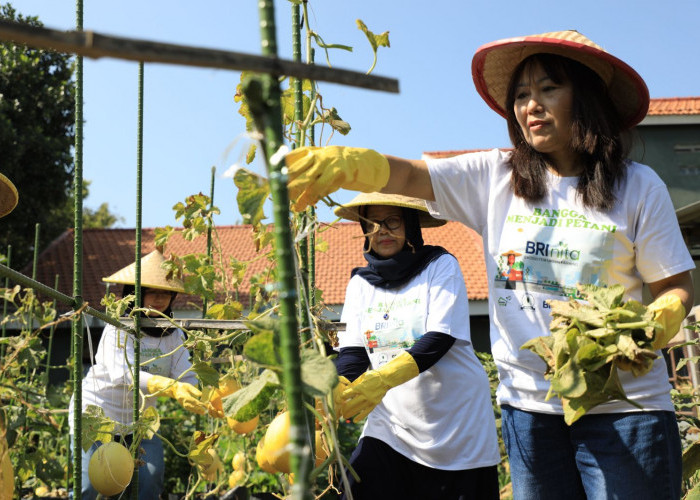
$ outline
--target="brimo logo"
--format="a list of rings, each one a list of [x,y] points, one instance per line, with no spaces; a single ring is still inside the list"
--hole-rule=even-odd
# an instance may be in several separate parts
[[[526,254],[533,255],[538,255],[558,259],[563,259],[567,260],[578,261],[580,258],[581,250],[569,249],[565,243],[561,242],[557,245],[551,245],[548,243],[544,243],[532,241],[527,241],[525,251]]]

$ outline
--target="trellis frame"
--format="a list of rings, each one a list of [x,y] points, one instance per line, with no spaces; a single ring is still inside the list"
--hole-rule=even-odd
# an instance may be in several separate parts
[[[307,498],[309,470],[302,471],[300,467],[304,438],[304,408],[302,403],[298,329],[296,311],[296,292],[293,255],[293,243],[287,222],[289,218],[289,202],[286,186],[286,176],[278,165],[271,165],[269,160],[283,143],[280,102],[279,77],[283,75],[296,78],[297,107],[301,102],[301,80],[305,79],[389,92],[398,92],[398,80],[345,70],[330,68],[301,63],[298,31],[294,34],[295,62],[277,58],[274,16],[274,0],[260,0],[259,11],[263,56],[228,51],[171,44],[104,35],[83,29],[83,0],[77,0],[75,31],[63,31],[0,20],[0,40],[23,44],[36,48],[72,53],[77,56],[76,75],[74,206],[74,246],[73,297],[63,294],[0,263],[0,276],[37,291],[105,322],[136,334],[140,331],[141,322],[170,322],[166,320],[145,320],[134,318],[132,327],[84,304],[82,297],[82,196],[83,56],[94,58],[109,57],[139,62],[139,97],[137,153],[137,211],[135,254],[137,304],[140,297],[142,133],[143,115],[143,78],[144,62],[161,63],[262,73],[267,91],[267,107],[256,118],[264,133],[264,153],[267,159],[273,199],[276,244],[275,251],[280,266],[281,340],[285,388],[291,420],[292,470],[297,479],[292,491],[292,498]],[[75,408],[82,408],[82,387],[83,323],[82,314],[77,314],[72,323],[75,391]],[[81,412],[76,410],[73,456],[73,491],[81,491]],[[182,326],[197,326],[232,330],[245,328],[242,321],[178,320]],[[134,420],[138,419],[138,391],[134,391]],[[299,5],[292,4],[293,19],[299,20]],[[136,367],[139,363],[140,349],[137,341],[135,345]],[[138,486],[138,472],[136,468],[134,485]],[[138,369],[133,383],[138,387]],[[137,497],[137,488],[133,488],[133,498]],[[313,272],[308,280],[313,284]],[[313,268],[313,251],[310,262]],[[308,289],[308,282],[301,286]]]

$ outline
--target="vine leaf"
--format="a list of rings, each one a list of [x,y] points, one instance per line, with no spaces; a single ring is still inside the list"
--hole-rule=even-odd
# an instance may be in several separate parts
[[[95,441],[99,441],[105,443],[112,441],[112,434],[116,425],[114,421],[105,416],[103,409],[95,405],[88,405],[82,413],[81,420],[82,431],[81,429],[82,447],[86,453]]]
[[[376,65],[377,59],[377,52],[379,47],[390,47],[389,36],[389,31],[385,31],[379,35],[375,35],[372,31],[370,31],[362,20],[358,19],[356,21],[359,30],[364,32],[372,48],[374,55],[374,60],[372,65],[367,72],[367,75],[371,73]]]
[[[332,361],[328,358],[323,356],[313,349],[305,349],[301,351],[301,375],[304,386],[304,392],[315,397],[321,397],[328,393],[337,385],[338,381],[337,371]]]
[[[271,331],[266,331],[255,335],[249,339],[244,346],[243,353],[245,357],[256,363],[267,366],[273,369],[279,369],[281,364],[275,343],[275,334]]]
[[[199,379],[204,385],[217,387],[219,382],[219,372],[208,363],[201,361],[203,362],[198,362],[193,365],[193,370],[197,375]]]
[[[214,445],[218,439],[219,435],[215,433],[210,435],[208,435],[201,431],[195,431],[193,435],[192,442],[187,456],[197,465],[204,468],[209,467],[213,462],[213,457],[208,453],[208,449]]]
[[[239,210],[242,215],[244,224],[258,225],[262,220],[266,218],[263,209],[264,204],[270,194],[270,188],[267,180],[245,168],[239,168],[234,175],[234,182],[238,189],[237,200]]]
[[[245,387],[222,399],[223,407],[225,415],[240,422],[245,422],[252,419],[266,409],[269,404],[271,398],[280,386],[280,381],[278,376],[273,370],[265,369],[255,380]]]

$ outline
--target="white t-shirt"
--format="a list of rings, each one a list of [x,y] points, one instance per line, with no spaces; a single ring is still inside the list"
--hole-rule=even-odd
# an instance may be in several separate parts
[[[102,408],[106,416],[123,425],[130,425],[133,421],[133,401],[131,368],[134,363],[134,336],[107,324],[104,329],[95,356],[95,363],[89,370],[82,382],[82,404],[83,410],[89,405],[95,405]],[[143,394],[148,394],[147,383],[152,374],[176,379],[191,366],[188,350],[183,346],[184,334],[179,328],[164,337],[153,337],[143,334],[141,338],[141,347],[140,358],[142,366],[139,376],[139,384]],[[189,372],[179,380],[196,386],[197,380],[194,372]],[[145,397],[145,405],[142,410],[155,405],[156,397]],[[73,430],[73,398],[70,405],[71,415],[70,422],[71,434]]]
[[[371,436],[386,443],[399,453],[420,464],[443,470],[461,470],[496,465],[500,459],[488,378],[473,350],[470,339],[468,301],[462,274],[455,257],[445,254],[432,261],[422,272],[400,288],[387,290],[376,288],[359,276],[354,276],[348,284],[341,320],[346,323],[346,331],[339,334],[339,348],[361,346],[367,349],[373,368],[377,368],[413,345],[418,338],[430,331],[451,335],[456,341],[446,354],[431,367],[405,383],[389,390],[381,402],[369,415],[362,436]]]
[[[531,338],[549,334],[550,313],[546,301],[550,299],[567,300],[567,296],[574,296],[577,282],[604,286],[621,283],[626,289],[626,299],[642,300],[642,284],[652,282],[695,268],[683,240],[666,186],[650,167],[632,162],[616,193],[617,202],[610,213],[584,208],[576,196],[577,177],[548,176],[548,193],[542,201],[532,204],[514,196],[510,187],[510,171],[506,163],[509,153],[494,150],[427,161],[436,200],[428,204],[432,215],[461,222],[482,234],[489,285],[490,335],[493,355],[499,369],[498,401],[518,408],[548,413],[563,413],[558,397],[544,401],[550,384],[543,377],[546,364],[530,350],[519,350],[523,343]],[[646,409],[673,410],[669,392],[670,386],[664,360],[660,355],[649,374],[635,379],[629,372],[619,371],[626,395]],[[594,408],[590,413],[605,413],[635,411],[635,407],[623,401],[614,401]]]

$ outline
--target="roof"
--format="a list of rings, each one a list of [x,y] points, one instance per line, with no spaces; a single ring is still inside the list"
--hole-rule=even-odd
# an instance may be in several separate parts
[[[661,98],[651,99],[648,113],[648,116],[673,115],[700,115],[700,97],[676,97],[672,98]]]
[[[661,98],[651,99],[648,114],[640,124],[641,126],[654,125],[695,125],[700,123],[700,97],[673,97],[669,98]]]
[[[323,293],[323,302],[330,306],[344,303],[345,289],[352,269],[366,264],[361,251],[363,242],[359,222],[339,222],[332,225],[323,225],[317,235],[317,241],[325,241],[328,245],[327,251],[316,253],[316,285]],[[96,309],[103,309],[99,302],[106,292],[106,284],[101,280],[134,261],[135,229],[83,229],[83,299]],[[486,300],[488,294],[481,236],[457,222],[449,222],[442,227],[422,229],[425,243],[443,246],[456,256],[463,272],[470,300]],[[221,244],[224,264],[232,257],[243,262],[250,262],[238,291],[238,300],[247,307],[251,276],[265,271],[275,265],[256,252],[250,225],[217,226],[218,238]],[[38,256],[37,281],[54,287],[55,276],[59,275],[59,291],[72,296],[73,232],[71,228],[53,242]],[[201,237],[187,242],[178,231],[169,241],[164,250],[166,256],[206,252],[206,237]],[[155,249],[153,228],[144,228],[142,232],[142,254],[145,255]],[[174,309],[191,309],[201,303],[190,296],[179,295]]]

